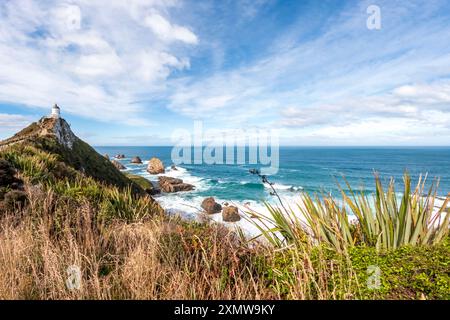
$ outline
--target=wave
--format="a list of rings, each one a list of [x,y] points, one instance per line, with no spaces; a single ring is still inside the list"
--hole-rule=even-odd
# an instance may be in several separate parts
[[[276,190],[280,190],[291,191],[293,192],[303,190],[303,187],[299,186],[286,185],[278,183],[274,183],[271,187],[269,184],[264,184],[264,187],[270,189],[272,189],[272,187]]]
[[[263,190],[264,188],[264,187],[262,183],[248,182],[241,183],[243,182],[240,183],[241,187],[251,189],[259,189]]]
[[[138,172],[138,174],[152,181],[157,181],[159,176],[164,176],[181,179],[183,180],[183,182],[191,184],[195,186],[195,191],[204,191],[210,188],[209,187],[206,180],[203,178],[192,175],[188,170],[182,167],[178,166],[177,165],[176,169],[169,167],[165,168],[165,173],[153,175],[149,173],[144,169]]]

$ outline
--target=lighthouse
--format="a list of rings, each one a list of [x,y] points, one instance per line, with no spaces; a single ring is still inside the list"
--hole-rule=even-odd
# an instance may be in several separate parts
[[[56,104],[52,107],[51,118],[58,119],[60,118],[60,109],[58,105]]]

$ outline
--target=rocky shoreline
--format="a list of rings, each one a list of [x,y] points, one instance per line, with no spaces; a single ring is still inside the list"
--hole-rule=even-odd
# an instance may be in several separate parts
[[[197,186],[184,182],[182,179],[163,175],[166,171],[164,164],[158,157],[152,157],[148,162],[146,170],[150,175],[158,175],[158,181],[156,182],[151,181],[143,177],[134,175],[126,175],[142,186],[142,188],[152,195],[164,193],[168,194],[170,193],[187,192],[195,190]],[[214,197],[205,197],[202,202],[200,211],[207,215],[222,214],[222,220],[225,222],[236,222],[241,220],[239,209],[235,206],[224,203],[224,205],[217,203]],[[117,160],[127,159],[124,154],[117,154],[114,159],[110,159],[111,162],[118,170],[123,171],[128,168],[122,163]],[[142,159],[137,156],[133,156],[130,161],[131,164],[143,164]],[[175,165],[171,165],[170,170],[179,171]],[[109,159],[108,155],[104,156]]]

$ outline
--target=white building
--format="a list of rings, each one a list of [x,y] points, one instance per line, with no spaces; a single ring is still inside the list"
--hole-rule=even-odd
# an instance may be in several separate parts
[[[61,118],[60,117],[60,109],[58,105],[56,103],[52,108],[51,117],[57,119]]]

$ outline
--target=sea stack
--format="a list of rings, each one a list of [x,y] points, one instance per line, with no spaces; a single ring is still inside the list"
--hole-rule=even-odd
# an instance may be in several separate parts
[[[166,172],[162,161],[159,159],[155,157],[151,158],[153,159],[150,159],[147,167],[147,171],[151,174],[158,174]]]
[[[217,203],[213,197],[207,197],[209,198],[205,198],[200,206],[209,214],[221,213],[222,207],[219,203]]]
[[[137,156],[132,158],[131,163],[138,164],[142,164],[142,161],[140,157]]]
[[[228,222],[235,222],[240,221],[241,218],[238,212],[238,208],[235,206],[227,206],[223,208],[222,213],[222,217],[223,221]]]
[[[173,177],[159,176],[159,185],[162,191],[168,193],[184,191],[190,191],[195,189],[196,188],[192,185],[187,183],[184,183],[182,179],[174,178]]]

